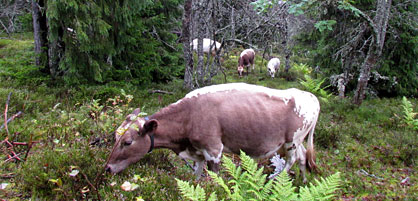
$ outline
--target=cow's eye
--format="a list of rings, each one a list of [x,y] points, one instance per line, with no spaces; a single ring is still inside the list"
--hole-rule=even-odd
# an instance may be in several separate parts
[[[132,140],[127,140],[129,141],[125,141],[123,144],[124,146],[128,146],[132,144]]]

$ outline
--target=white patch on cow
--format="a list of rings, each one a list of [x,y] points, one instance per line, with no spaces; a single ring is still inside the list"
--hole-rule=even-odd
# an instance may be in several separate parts
[[[253,49],[245,49],[240,55],[240,57],[242,57],[246,54],[250,52],[252,52],[255,56],[255,53]]]
[[[224,147],[223,144],[221,144],[222,146],[218,155],[218,156],[215,157],[210,155],[207,151],[208,150],[203,149],[202,151],[206,161],[213,161],[215,163],[219,163],[221,159],[223,148]]]
[[[143,129],[144,123],[145,125],[145,120],[143,119],[138,119],[137,121],[139,124],[141,129],[142,127]]]

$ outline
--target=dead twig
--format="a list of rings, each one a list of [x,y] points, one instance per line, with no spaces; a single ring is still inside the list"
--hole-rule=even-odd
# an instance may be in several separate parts
[[[22,115],[23,114],[20,110],[19,112],[15,114],[7,120],[6,124],[7,124],[12,121],[16,118]],[[0,128],[0,132],[5,126],[5,124],[3,124]]]
[[[97,194],[97,198],[99,201],[101,200],[100,195],[97,189],[90,181],[87,176],[87,175],[80,171],[81,175],[82,174],[86,181],[89,185],[89,186],[93,188],[93,189],[96,193]]]
[[[154,94],[154,93],[169,94],[171,95],[175,93],[161,90],[149,90],[149,93]]]
[[[14,173],[6,173],[8,174],[4,174],[0,175],[0,178],[4,179],[8,179],[12,178],[16,176]]]
[[[7,99],[5,107],[4,116],[4,125],[7,135],[9,135],[9,133],[7,125],[7,119],[8,119],[7,117],[8,107],[11,95],[12,95],[12,92],[10,92]]]

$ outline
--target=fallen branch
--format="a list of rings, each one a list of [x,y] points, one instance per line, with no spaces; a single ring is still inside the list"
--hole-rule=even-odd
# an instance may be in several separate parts
[[[39,141],[34,141],[30,143],[24,142],[11,142],[11,144],[15,145],[30,146],[32,144],[39,143]]]
[[[161,90],[149,90],[149,93],[154,94],[154,93],[169,94],[171,95],[175,93]]]
[[[8,179],[12,178],[16,176],[14,173],[10,173],[6,174],[0,175],[0,178],[4,179]]]
[[[4,126],[7,134],[9,135],[9,133],[7,125],[7,119],[8,119],[7,117],[8,107],[11,95],[12,95],[12,92],[10,92],[7,99],[5,107],[4,116]]]
[[[23,160],[19,158],[19,155],[22,155],[20,154],[21,153],[17,154],[13,152],[12,152],[14,156],[12,156],[8,155],[8,159],[3,162],[4,163],[5,163],[11,160],[16,159],[20,161],[21,161]]]
[[[23,114],[20,110],[19,112],[15,114],[10,118],[6,121],[6,125],[7,124],[12,121],[16,118]],[[3,124],[0,128],[0,132],[5,126],[5,124]]]

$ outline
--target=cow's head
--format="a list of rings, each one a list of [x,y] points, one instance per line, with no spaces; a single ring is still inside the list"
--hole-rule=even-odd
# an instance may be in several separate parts
[[[269,75],[273,78],[275,77],[276,69],[274,65],[269,65],[267,66]]]
[[[238,72],[239,77],[242,77],[243,76],[244,66],[238,66],[237,70]]]
[[[110,156],[105,168],[107,171],[115,174],[120,172],[124,170],[129,165],[137,162],[147,153],[151,150],[153,145],[151,142],[153,139],[153,134],[157,128],[158,124],[158,120],[145,120],[145,118],[139,117],[140,109],[138,108],[128,115],[126,119],[118,129],[115,133],[116,142]]]

